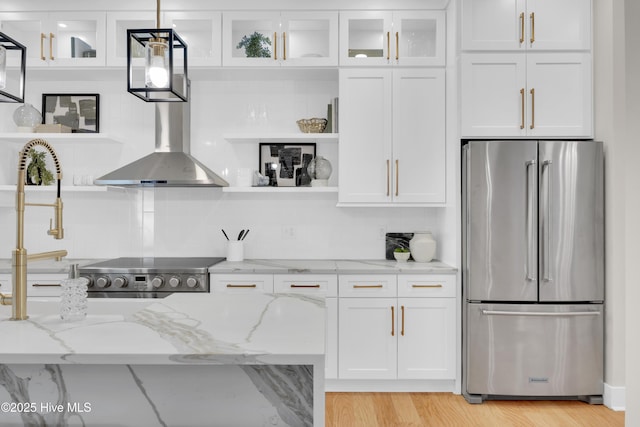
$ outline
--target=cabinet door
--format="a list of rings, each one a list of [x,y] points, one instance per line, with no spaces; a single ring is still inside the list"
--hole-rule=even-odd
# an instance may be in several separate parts
[[[510,1],[498,0],[462,0],[462,50],[526,50],[525,40],[526,34],[525,0],[514,0]]]
[[[339,97],[340,101],[339,114],[340,129],[339,160],[339,202],[391,202],[392,132],[392,69],[341,69],[339,80]]]
[[[340,379],[396,379],[397,352],[397,335],[399,331],[397,323],[396,298],[339,298],[339,358],[338,363]]]
[[[526,42],[529,50],[591,50],[591,16],[592,2],[588,0],[567,0],[553,1],[527,0],[527,15],[526,24],[528,29]]]
[[[127,62],[127,29],[147,29],[156,28],[156,13],[151,10],[146,11],[107,12],[107,66],[126,66]],[[134,58],[140,58],[140,62],[144,57],[144,51],[138,43],[132,44]]]
[[[530,136],[537,137],[579,137],[590,138],[593,134],[593,115],[592,76],[591,53],[528,53],[527,58],[528,104],[529,109],[527,130]]]
[[[325,350],[326,354],[325,361],[325,379],[338,379],[338,299],[333,297],[325,299],[326,307],[326,314],[327,318],[326,327],[326,346]]]
[[[279,44],[282,48],[281,56],[283,65],[290,66],[338,66],[338,12],[282,12],[281,17],[281,27]]]
[[[232,12],[223,14],[223,27],[222,40],[223,66],[280,66],[278,59],[281,57],[282,46],[277,45],[281,43],[280,34],[280,14],[276,12],[264,12],[260,13],[246,12]]]
[[[462,137],[500,137],[527,136],[525,129],[528,104],[526,100],[526,54],[522,53],[508,54],[474,54],[462,54],[461,61],[461,98],[461,131]]]
[[[168,11],[164,13],[164,23],[175,30],[187,45],[188,61],[188,66],[220,66],[222,54],[221,35],[221,13],[209,11]]]
[[[373,11],[361,11],[357,12],[340,12],[340,65],[362,66],[383,65],[388,65],[392,63],[392,16],[391,12]]]
[[[445,159],[446,144],[445,137],[445,69],[396,69],[393,75],[393,177],[393,201],[399,203],[444,203],[446,195],[445,186],[446,182]]]
[[[445,11],[408,11],[404,12],[393,12],[393,33],[392,38],[393,60],[394,64],[409,66],[438,66],[445,65]]]
[[[7,13],[0,13],[0,31],[27,47],[26,51],[27,63],[27,67],[37,67],[48,66],[49,50],[49,33],[47,25],[48,14],[45,12],[38,13],[24,12],[11,12]],[[8,57],[8,66],[19,66],[19,57]]]
[[[106,12],[65,12],[63,13],[51,13],[48,22],[48,45],[44,48],[48,53],[49,64],[53,66],[104,66],[106,62]]]
[[[456,362],[456,319],[455,298],[398,298],[399,316],[398,361],[398,379],[455,379],[456,372],[455,368]]]

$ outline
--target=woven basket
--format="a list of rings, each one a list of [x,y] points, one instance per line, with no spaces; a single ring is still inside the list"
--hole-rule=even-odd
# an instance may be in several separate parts
[[[300,130],[305,133],[320,133],[324,132],[327,124],[327,120],[323,118],[312,118],[310,119],[301,119],[296,122],[298,125]]]

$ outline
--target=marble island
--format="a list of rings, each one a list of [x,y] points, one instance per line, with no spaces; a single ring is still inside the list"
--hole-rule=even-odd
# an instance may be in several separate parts
[[[0,307],[0,402],[14,411],[0,411],[0,425],[88,425],[105,425],[258,426],[262,425],[297,426],[324,425],[324,360],[325,308],[323,299],[303,295],[273,294],[230,295],[210,294],[187,295],[174,294],[162,300],[90,299],[88,318],[77,322],[63,322],[58,316],[58,300],[28,300],[29,319],[25,321],[10,321],[11,307]]]

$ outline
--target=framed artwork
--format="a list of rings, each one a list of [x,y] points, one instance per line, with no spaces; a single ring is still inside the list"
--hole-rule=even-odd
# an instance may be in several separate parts
[[[311,180],[306,169],[311,160],[316,156],[316,143],[259,143],[259,170],[261,174],[269,178],[269,185],[282,187],[309,186]]]
[[[72,132],[77,133],[85,132],[88,133],[99,133],[99,94],[42,94],[42,102],[43,124],[60,124],[70,127]]]

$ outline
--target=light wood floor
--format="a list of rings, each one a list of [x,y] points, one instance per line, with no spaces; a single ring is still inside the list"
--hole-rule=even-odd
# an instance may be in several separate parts
[[[624,412],[615,412],[602,405],[590,405],[584,402],[570,401],[486,401],[482,404],[471,405],[466,402],[462,396],[449,393],[326,393],[326,427],[421,427],[425,426],[464,427],[472,426],[501,427],[515,426],[520,427],[595,427],[624,426]]]

